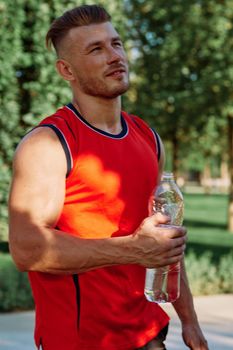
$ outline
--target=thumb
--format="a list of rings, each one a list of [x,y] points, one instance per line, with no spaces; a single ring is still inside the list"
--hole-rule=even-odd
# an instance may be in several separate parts
[[[162,212],[158,212],[152,215],[154,216],[151,217],[155,226],[157,226],[161,224],[169,224],[169,223],[171,219],[170,217],[166,215],[161,213]]]

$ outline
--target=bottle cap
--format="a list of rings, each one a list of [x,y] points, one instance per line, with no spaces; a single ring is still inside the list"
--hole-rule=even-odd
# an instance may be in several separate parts
[[[162,177],[162,181],[167,180],[173,180],[174,178],[174,176],[172,172],[163,172]]]

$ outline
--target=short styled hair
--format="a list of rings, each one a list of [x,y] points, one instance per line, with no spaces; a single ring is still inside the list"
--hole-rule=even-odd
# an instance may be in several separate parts
[[[94,24],[98,24],[107,22],[111,21],[111,17],[108,13],[102,6],[96,5],[84,5],[77,7],[67,11],[60,17],[54,20],[51,25],[47,33],[46,38],[46,44],[47,48],[51,48],[52,45],[55,49],[58,54],[59,49],[59,45],[61,41],[68,33],[72,28]]]

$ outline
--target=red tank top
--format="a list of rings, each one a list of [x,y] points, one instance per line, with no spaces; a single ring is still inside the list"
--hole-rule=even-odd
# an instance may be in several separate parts
[[[148,216],[148,199],[155,186],[158,172],[157,145],[154,133],[140,118],[121,112],[122,132],[117,135],[109,134],[93,127],[85,121],[71,103],[41,122],[40,126],[47,126],[52,128],[58,136],[66,154],[68,167],[64,205],[57,227],[63,231],[85,238],[102,238],[128,235],[134,232],[144,218]],[[144,296],[145,268],[137,265],[120,265],[97,269],[77,275],[68,275],[60,276],[36,272],[29,272],[36,308],[36,319],[35,338],[37,346],[42,345],[43,350],[133,350],[142,346],[158,334],[161,329],[168,323],[169,318],[157,304],[148,302]]]

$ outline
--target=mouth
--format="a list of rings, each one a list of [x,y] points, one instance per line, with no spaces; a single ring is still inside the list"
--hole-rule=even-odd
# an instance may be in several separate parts
[[[126,69],[122,67],[118,68],[113,69],[106,73],[106,76],[109,77],[120,77],[126,73]]]

